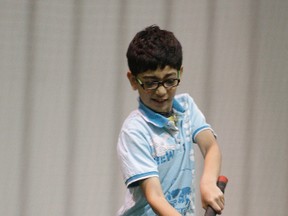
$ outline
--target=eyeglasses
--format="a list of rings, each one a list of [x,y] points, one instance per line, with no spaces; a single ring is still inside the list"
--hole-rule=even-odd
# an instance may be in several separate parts
[[[141,86],[144,90],[154,90],[159,89],[157,88],[161,85],[165,87],[166,89],[170,89],[170,88],[178,86],[180,82],[180,79],[169,79],[162,81],[151,81],[151,82],[149,81],[143,82],[137,78],[136,79],[137,81]]]
[[[141,86],[144,90],[154,90],[158,89],[160,85],[164,86],[166,89],[170,89],[170,88],[178,86],[180,82],[180,79],[178,78],[172,78],[161,81],[148,81],[142,82],[140,79],[136,78],[137,81]],[[179,78],[179,70],[177,74]]]

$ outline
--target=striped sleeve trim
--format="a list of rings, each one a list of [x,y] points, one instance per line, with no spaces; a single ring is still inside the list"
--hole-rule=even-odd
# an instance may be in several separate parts
[[[141,174],[138,174],[131,177],[125,181],[125,183],[127,187],[133,183],[134,183],[140,180],[146,179],[148,177],[159,176],[158,172],[154,171],[145,173]]]
[[[209,125],[205,125],[201,127],[197,129],[196,129],[192,135],[193,144],[194,142],[195,144],[195,138],[199,132],[200,132],[207,129],[211,129],[212,130]]]

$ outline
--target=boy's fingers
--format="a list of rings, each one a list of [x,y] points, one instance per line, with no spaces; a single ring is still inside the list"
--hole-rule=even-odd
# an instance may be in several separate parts
[[[212,202],[208,204],[203,205],[203,208],[206,209],[207,209],[208,206],[210,206],[219,214],[221,214],[223,209],[224,209],[225,203],[224,195],[222,198],[222,196],[218,199],[216,199]]]

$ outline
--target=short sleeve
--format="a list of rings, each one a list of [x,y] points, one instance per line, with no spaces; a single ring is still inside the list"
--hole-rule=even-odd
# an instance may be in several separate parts
[[[216,135],[211,127],[206,121],[205,117],[194,101],[192,97],[188,96],[188,104],[190,115],[192,130],[192,139],[195,144],[195,139],[197,135],[198,134],[202,131],[208,129],[210,129],[213,133],[216,137]]]
[[[120,160],[120,165],[124,180],[127,187],[132,186],[140,180],[150,177],[154,176],[158,176],[158,172],[157,165],[156,161],[152,158],[151,147],[146,137],[143,133],[135,128],[134,130],[130,128],[129,130],[122,130],[119,136],[117,148],[118,156]]]

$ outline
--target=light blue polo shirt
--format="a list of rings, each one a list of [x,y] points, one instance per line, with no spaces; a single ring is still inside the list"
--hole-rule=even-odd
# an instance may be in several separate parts
[[[207,124],[204,116],[192,99],[188,94],[182,94],[175,96],[173,102],[173,108],[176,118],[176,122],[172,121],[148,108],[139,99],[139,107],[128,116],[123,125],[120,133],[117,148],[122,173],[127,189],[124,204],[118,212],[118,215],[141,216],[152,216],[156,215],[147,202],[138,183],[141,180],[154,176],[159,177],[162,187],[163,192],[168,202],[180,213],[187,216],[190,215],[194,216],[195,208],[195,190],[194,186],[195,174],[195,169],[194,146],[195,138],[199,132],[208,129],[212,130],[209,124]]]

